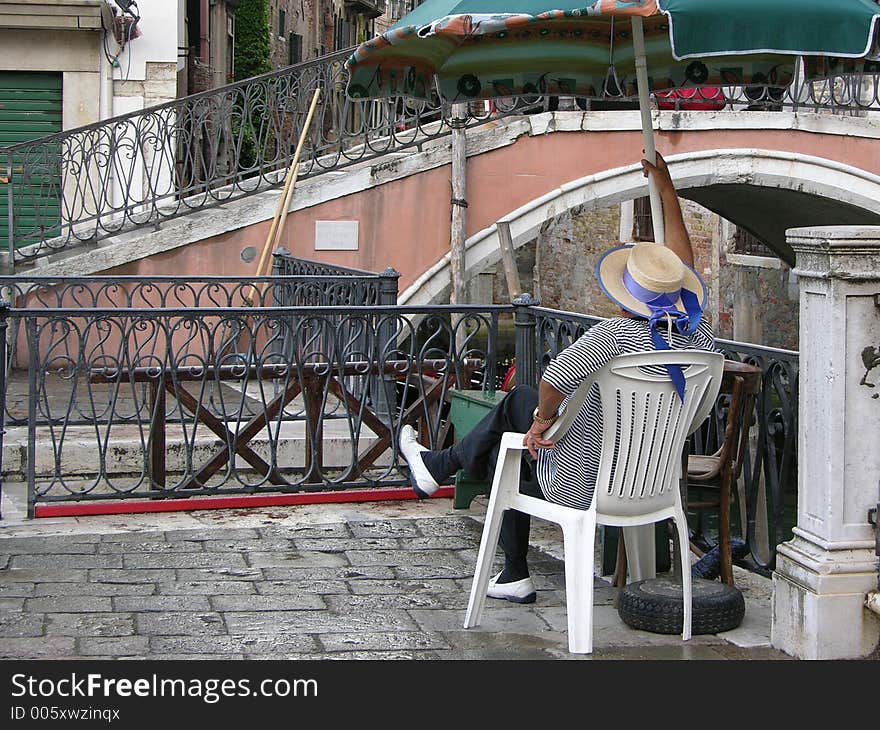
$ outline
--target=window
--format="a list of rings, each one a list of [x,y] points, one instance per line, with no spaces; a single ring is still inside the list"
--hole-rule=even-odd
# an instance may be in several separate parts
[[[645,196],[634,200],[633,215],[633,230],[632,239],[635,241],[654,241],[653,220],[649,197]]]
[[[734,253],[744,255],[768,257],[776,257],[776,255],[762,240],[748,232],[746,229],[737,226],[733,236],[734,246]]]
[[[289,65],[300,63],[302,60],[302,36],[295,33],[290,33],[288,45],[289,55],[288,61]]]
[[[279,38],[283,40],[286,35],[286,11],[283,9],[279,9],[279,27],[278,34]]]

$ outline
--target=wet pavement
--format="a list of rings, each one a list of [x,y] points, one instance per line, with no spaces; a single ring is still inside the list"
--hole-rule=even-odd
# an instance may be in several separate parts
[[[7,494],[0,526],[0,659],[457,659],[791,659],[770,647],[770,581],[737,568],[736,580],[746,599],[746,616],[738,629],[716,635],[699,635],[684,643],[679,636],[637,631],[623,624],[614,605],[616,591],[607,580],[597,579],[594,595],[594,653],[589,657],[570,655],[567,650],[565,594],[560,532],[556,526],[535,521],[530,564],[538,592],[537,602],[525,606],[489,599],[479,628],[462,628],[486,503],[478,498],[468,510],[453,510],[451,499],[340,504],[21,520]]]

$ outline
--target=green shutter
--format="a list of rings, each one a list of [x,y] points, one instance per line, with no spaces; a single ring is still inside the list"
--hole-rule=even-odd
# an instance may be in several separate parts
[[[21,154],[14,154],[11,159],[12,169],[11,180],[8,170],[8,154],[0,151],[0,251],[9,249],[9,186],[12,182],[14,197],[13,206],[16,248],[33,244],[60,232],[60,144],[56,142],[37,149],[30,148],[26,158]],[[0,148],[35,139],[61,131],[62,127],[62,74],[56,73],[0,72]]]

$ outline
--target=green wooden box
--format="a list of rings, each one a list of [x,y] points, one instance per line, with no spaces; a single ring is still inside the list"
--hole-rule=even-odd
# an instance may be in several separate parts
[[[458,440],[471,431],[476,424],[508,394],[503,391],[486,392],[478,390],[453,390],[449,391],[450,403],[449,417],[455,430],[455,438]],[[476,479],[467,474],[464,470],[460,470],[455,476],[453,508],[467,510],[475,496],[488,494],[490,485],[483,480]]]

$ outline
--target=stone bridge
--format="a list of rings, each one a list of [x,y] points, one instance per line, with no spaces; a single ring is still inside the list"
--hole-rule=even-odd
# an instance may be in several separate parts
[[[666,158],[681,196],[694,201],[760,237],[782,258],[792,264],[794,257],[784,237],[787,228],[821,225],[880,225],[880,119],[812,112],[698,111],[663,111],[653,113],[657,146]],[[508,221],[515,248],[533,240],[544,222],[566,211],[602,209],[646,194],[647,186],[638,163],[642,150],[638,111],[595,111],[587,112],[551,112],[492,121],[468,132],[467,201],[467,273],[475,274],[500,260],[496,221]],[[374,271],[392,266],[401,272],[401,303],[424,304],[442,300],[448,290],[451,201],[450,139],[426,142],[421,149],[395,153],[359,167],[326,174],[298,183],[280,244],[295,256]],[[43,261],[28,273],[45,275],[126,274],[248,275],[254,273],[281,191],[270,191],[164,223],[156,230],[127,233],[84,252]],[[349,234],[343,241],[316,237],[316,223],[347,221]]]

